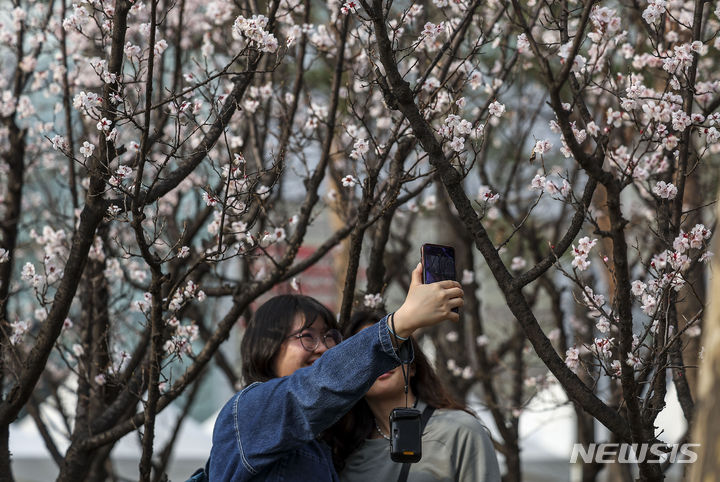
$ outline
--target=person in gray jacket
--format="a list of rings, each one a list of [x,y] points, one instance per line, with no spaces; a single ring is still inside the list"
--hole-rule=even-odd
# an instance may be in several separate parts
[[[389,442],[390,438],[389,415],[394,408],[406,406],[405,381],[401,367],[393,368],[379,377],[361,401],[324,436],[333,449],[333,457],[341,482],[392,481],[426,482],[437,481],[497,482],[501,480],[496,454],[486,427],[463,403],[453,398],[444,387],[426,357],[412,337],[414,359],[409,368],[408,404],[423,412],[429,404],[433,409],[422,434],[422,459],[403,471],[403,464],[394,462],[390,458]],[[382,318],[383,314],[370,311],[356,312],[343,330],[343,334],[349,337],[370,326]]]

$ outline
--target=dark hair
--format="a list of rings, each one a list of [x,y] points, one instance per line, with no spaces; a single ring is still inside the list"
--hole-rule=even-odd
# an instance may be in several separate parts
[[[266,381],[276,377],[273,365],[277,354],[282,344],[290,334],[297,315],[302,315],[304,319],[303,330],[319,319],[326,324],[328,329],[337,329],[338,325],[335,317],[329,309],[313,298],[304,295],[294,294],[284,294],[272,298],[259,307],[247,326],[241,344],[242,376],[245,384]]]
[[[364,397],[350,411],[325,433],[324,437],[326,441],[332,448],[334,466],[339,473],[344,467],[347,457],[363,443],[365,439],[369,438],[375,429],[374,416]],[[410,337],[414,353],[413,367],[415,371],[410,380],[410,386],[415,395],[429,405],[435,408],[462,410],[472,414],[464,403],[453,397],[447,390],[415,339]],[[349,321],[342,328],[343,340],[358,332],[365,325],[374,324],[386,315],[376,310],[363,310],[354,313]]]

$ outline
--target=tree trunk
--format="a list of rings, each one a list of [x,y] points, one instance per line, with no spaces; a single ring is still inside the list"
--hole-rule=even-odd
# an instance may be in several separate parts
[[[706,266],[702,263],[698,263],[686,274],[687,284],[680,293],[679,300],[677,305],[680,324],[680,330],[701,311],[706,304],[705,283]],[[690,211],[686,220],[684,230],[688,231],[696,224],[703,222],[702,215],[703,211],[699,209],[706,201],[703,187],[701,183],[701,175],[706,171],[701,164],[687,177],[684,203],[685,209]],[[684,359],[685,367],[697,367],[699,363],[698,353],[701,347],[700,337],[685,337],[685,344],[682,354]],[[697,393],[698,370],[694,368],[688,368],[685,373],[691,393]],[[701,320],[695,321],[695,326],[701,326]]]
[[[704,354],[699,373],[697,407],[693,432],[690,442],[701,444],[697,448],[698,462],[691,464],[689,480],[695,482],[712,482],[720,480],[720,458],[717,454],[720,450],[720,426],[717,422],[720,418],[720,405],[718,385],[720,381],[720,298],[714,295],[711,299],[707,314],[703,322],[704,326],[702,341],[704,348]],[[710,293],[720,293],[720,261],[716,255],[713,259],[710,272],[715,274],[710,283]],[[720,254],[720,237],[715,233],[710,251]],[[720,203],[716,207],[717,215],[720,215]]]
[[[0,456],[3,460],[0,460],[0,482],[13,482],[13,478],[11,466],[9,447],[9,426],[0,427]]]
[[[507,474],[503,478],[503,482],[522,482],[521,462],[520,464],[519,446],[516,444],[512,446],[508,446],[508,451],[506,455],[506,462]]]
[[[4,386],[7,363],[10,356],[7,349],[11,347],[10,340],[4,335],[12,333],[7,316],[7,302],[10,286],[11,276],[14,264],[14,257],[22,199],[25,146],[25,130],[20,130],[14,122],[8,122],[10,145],[9,156],[3,159],[9,166],[7,174],[7,194],[5,206],[5,218],[0,221],[0,246],[8,251],[8,261],[0,264],[0,387]],[[5,424],[0,432],[0,482],[13,481],[9,447],[9,428]]]

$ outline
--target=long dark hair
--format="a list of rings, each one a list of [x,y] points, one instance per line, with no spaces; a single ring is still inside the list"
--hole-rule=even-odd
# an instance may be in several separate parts
[[[247,326],[241,344],[242,374],[244,383],[248,384],[259,381],[267,381],[277,376],[274,372],[274,364],[275,358],[282,344],[291,333],[297,314],[301,314],[304,320],[303,330],[319,319],[326,324],[328,329],[338,329],[337,320],[328,308],[313,298],[304,295],[294,294],[284,294],[272,298],[259,307]]]
[[[324,438],[332,448],[334,466],[339,473],[344,467],[347,457],[363,443],[365,439],[369,438],[375,429],[374,416],[364,397],[342,418],[324,434]],[[414,360],[412,364],[415,370],[414,374],[410,379],[410,386],[417,397],[429,405],[436,408],[463,410],[472,414],[464,403],[456,399],[448,392],[415,339],[410,337],[414,352]],[[363,326],[375,323],[383,317],[384,313],[373,310],[363,310],[354,313],[348,323],[344,325],[341,331],[344,339],[358,332]]]

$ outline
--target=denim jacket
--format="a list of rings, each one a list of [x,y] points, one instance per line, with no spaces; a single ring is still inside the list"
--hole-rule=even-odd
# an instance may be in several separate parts
[[[230,399],[220,412],[214,425],[213,442],[209,463],[209,480],[228,482],[257,480],[270,481],[337,481],[338,477],[333,466],[330,448],[317,437],[330,427],[361,399],[379,376],[400,364],[400,360],[393,348],[385,317],[375,325],[358,333],[325,353],[310,366],[298,369],[291,375],[249,385]]]

